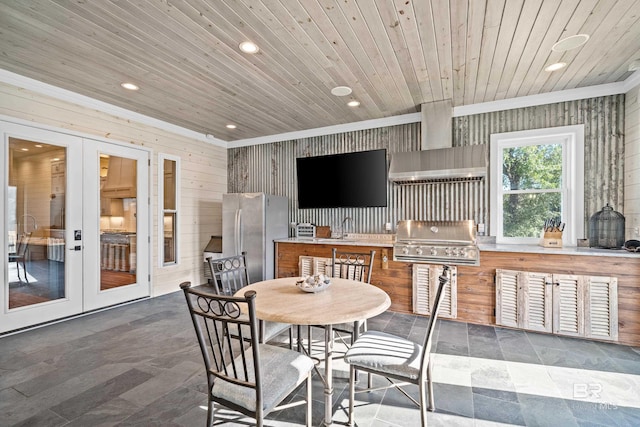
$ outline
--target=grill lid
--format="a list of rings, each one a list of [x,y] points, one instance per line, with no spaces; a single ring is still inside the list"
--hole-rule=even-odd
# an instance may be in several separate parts
[[[476,234],[474,220],[444,221],[427,221],[405,220],[398,222],[396,238],[397,241],[408,242],[412,241],[441,243],[446,242],[453,244],[470,245],[476,245]]]

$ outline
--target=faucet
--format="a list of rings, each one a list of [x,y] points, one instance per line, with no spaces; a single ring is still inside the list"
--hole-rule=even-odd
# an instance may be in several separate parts
[[[346,221],[353,219],[347,215],[343,220],[341,224],[341,239],[344,239],[345,235],[344,230]]]

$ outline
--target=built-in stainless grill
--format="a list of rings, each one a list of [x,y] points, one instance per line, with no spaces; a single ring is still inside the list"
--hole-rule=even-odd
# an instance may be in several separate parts
[[[479,251],[477,245],[475,224],[473,220],[455,221],[425,221],[406,220],[398,222],[396,238],[393,249],[393,260],[398,261],[453,265],[479,265]]]

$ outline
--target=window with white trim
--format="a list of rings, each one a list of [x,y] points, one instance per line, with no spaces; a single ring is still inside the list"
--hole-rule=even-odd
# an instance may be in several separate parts
[[[537,244],[540,240],[546,219],[551,219],[565,223],[563,234],[563,245],[575,246],[578,238],[582,238],[584,233],[584,125],[578,125],[496,134],[491,135],[491,158],[490,205],[491,235],[495,235],[497,243],[520,243]]]
[[[179,208],[180,158],[164,154],[159,154],[158,165],[158,194],[159,218],[158,223],[159,239],[159,265],[162,266],[174,265],[178,263],[179,256],[178,252],[179,244],[179,235],[178,231],[179,217]]]

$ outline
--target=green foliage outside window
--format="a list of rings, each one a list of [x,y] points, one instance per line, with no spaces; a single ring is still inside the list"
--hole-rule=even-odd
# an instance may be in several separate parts
[[[503,236],[508,237],[539,237],[545,220],[549,218],[561,218],[562,210],[562,146],[558,144],[543,144],[508,148],[503,150],[503,173],[502,177],[503,191]]]

